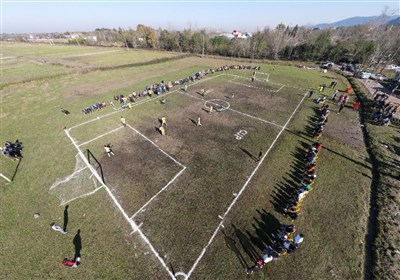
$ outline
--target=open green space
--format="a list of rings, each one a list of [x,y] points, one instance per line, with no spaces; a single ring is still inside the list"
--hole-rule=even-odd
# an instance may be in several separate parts
[[[9,184],[0,178],[1,265],[0,279],[171,279],[167,269],[176,273],[178,280],[189,274],[191,279],[248,279],[244,269],[254,263],[254,254],[262,255],[262,249],[269,243],[268,236],[280,222],[290,222],[281,214],[285,196],[297,185],[305,150],[314,140],[309,135],[315,121],[317,104],[312,101],[317,95],[302,101],[307,88],[315,88],[322,83],[329,84],[335,74],[284,66],[261,64],[261,71],[270,74],[269,82],[286,85],[281,89],[276,84],[250,81],[252,70],[230,70],[207,75],[203,80],[189,84],[188,92],[181,91],[178,85],[163,95],[168,102],[160,104],[161,97],[140,97],[131,110],[116,111],[110,106],[87,115],[80,112],[83,108],[100,101],[110,102],[117,93],[127,95],[155,82],[179,80],[201,70],[239,63],[215,59],[191,57],[147,65],[82,73],[74,68],[66,68],[62,76],[56,77],[46,71],[48,64],[37,64],[41,80],[31,79],[32,71],[15,70],[13,84],[4,86],[1,99],[1,141],[19,139],[24,144],[23,159],[19,165],[14,181]],[[306,236],[298,251],[269,264],[261,271],[250,277],[257,279],[287,279],[290,274],[299,279],[360,279],[363,272],[364,244],[371,178],[370,168],[358,123],[358,112],[347,108],[338,115],[336,103],[328,101],[332,114],[320,140],[324,146],[319,157],[316,185],[303,204],[300,217],[295,223],[298,231]],[[128,214],[132,215],[182,170],[166,153],[187,168],[163,192],[133,219],[141,228],[135,233],[105,188],[69,203],[68,233],[64,235],[51,231],[50,222],[64,223],[64,207],[56,196],[49,194],[49,189],[57,178],[63,178],[74,172],[77,150],[63,130],[64,125],[77,145],[90,141],[80,147],[82,151],[89,148],[103,165],[107,186]],[[71,47],[59,52],[48,47],[36,46],[35,53],[56,61],[70,55],[89,63],[95,50],[99,61],[106,64],[127,59],[127,52],[110,52],[91,49]],[[82,265],[73,271],[60,266],[61,259],[74,256],[73,239],[80,228]],[[16,169],[17,163],[2,157],[0,172],[7,175]],[[97,139],[101,135],[121,126],[120,116],[143,136],[126,127]],[[162,116],[167,116],[166,136],[161,136],[156,129]],[[107,158],[102,147],[107,143],[114,144],[115,156]],[[28,45],[14,45],[29,57],[35,55]],[[223,105],[223,111],[208,114],[209,104]],[[255,160],[261,147],[266,155],[261,164]],[[348,84],[346,80],[339,78],[338,88],[344,90]],[[201,88],[212,89],[205,97],[197,93]],[[239,140],[235,139],[235,134],[241,130],[248,132]],[[234,77],[229,75],[240,75],[240,85],[230,82]],[[220,218],[234,202],[223,220],[223,227],[219,227]],[[60,108],[66,108],[72,113],[67,116],[60,112]],[[323,93],[329,98],[334,89],[328,89]],[[194,125],[200,115],[203,126]],[[30,65],[22,56],[20,65]],[[140,233],[147,237],[153,249],[145,241]],[[286,130],[280,132],[291,116]]]

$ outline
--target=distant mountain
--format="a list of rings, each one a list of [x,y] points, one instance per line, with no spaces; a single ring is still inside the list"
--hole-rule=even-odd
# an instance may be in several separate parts
[[[389,23],[386,24],[391,25],[399,25],[400,27],[400,16],[394,19],[387,22]]]
[[[323,23],[310,26],[305,26],[308,28],[317,28],[322,29],[339,27],[348,26],[363,25],[369,23],[381,23],[383,17],[379,16],[370,16],[368,17],[353,17],[349,18],[339,21],[331,23]],[[384,23],[390,23],[388,22],[399,20],[399,15],[395,15],[387,18]]]

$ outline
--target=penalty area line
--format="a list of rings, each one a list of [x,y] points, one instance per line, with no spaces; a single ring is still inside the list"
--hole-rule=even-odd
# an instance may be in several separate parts
[[[150,199],[138,210],[132,215],[130,219],[132,219],[138,214],[149,204],[160,194],[166,189],[168,188],[170,184],[171,184],[180,176],[183,171],[185,171],[186,167],[184,167],[181,171],[176,174],[165,186]]]
[[[84,162],[89,168],[97,179],[102,185],[118,209],[134,231],[136,230],[142,239],[149,247],[153,253],[157,258],[161,264],[171,277],[173,280],[175,277],[169,268],[152,245],[149,240],[139,228],[135,222],[131,220],[109,188],[103,183],[99,175],[89,163],[83,153],[80,149],[77,144],[67,130],[64,130],[66,134],[77,150],[79,154]]]
[[[122,128],[124,128],[124,126],[121,126],[117,128],[105,133],[94,138],[78,145],[78,147],[88,144],[91,142],[92,142],[101,138],[107,135],[115,132]]]
[[[263,122],[276,126],[281,128],[284,127],[280,125],[275,123],[276,122],[271,122],[254,116],[238,111],[230,108],[227,110],[229,110],[242,115],[255,119],[256,119]]]
[[[138,134],[144,138],[156,147],[160,151],[175,162],[176,163],[182,167],[185,168],[187,167],[185,166],[178,161],[170,155],[160,148],[160,147],[147,137],[131,126],[132,125],[127,124],[127,128],[128,127]]]
[[[263,162],[266,157],[272,149],[281,135],[285,130],[290,121],[304,100],[307,94],[306,93],[293,112],[274,140],[270,146],[249,177],[230,205],[226,211],[222,216],[223,219],[221,221],[218,225],[207,244],[203,249],[200,255],[195,262],[190,270],[187,274],[186,280],[190,277],[193,272],[209,247],[213,241],[220,229],[223,225],[224,220],[223,220],[230,211],[246,188],[253,177]]]

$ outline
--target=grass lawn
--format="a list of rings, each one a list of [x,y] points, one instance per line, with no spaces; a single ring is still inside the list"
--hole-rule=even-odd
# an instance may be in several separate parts
[[[190,84],[186,93],[176,87],[165,95],[167,102],[161,105],[157,96],[140,98],[131,110],[118,111],[110,106],[88,115],[82,114],[81,109],[99,101],[109,101],[117,94],[128,94],[154,82],[178,80],[198,71],[233,63],[229,61],[192,57],[135,67],[83,73],[77,68],[64,68],[66,75],[46,79],[46,65],[35,65],[42,70],[42,79],[5,86],[2,90],[1,141],[19,139],[24,145],[24,158],[20,163],[13,182],[0,181],[1,225],[0,232],[2,247],[0,279],[71,279],[169,279],[174,271],[177,279],[247,279],[244,269],[254,263],[255,258],[269,242],[269,237],[281,222],[289,222],[282,214],[282,207],[291,190],[297,187],[305,149],[314,141],[309,135],[315,120],[317,106],[312,99],[304,98],[305,88],[315,88],[322,83],[329,84],[334,74],[276,65],[261,65],[261,72],[270,73],[269,83],[259,81],[251,82],[252,70],[232,70],[210,74],[199,82]],[[295,221],[297,230],[306,236],[298,251],[271,263],[252,277],[258,279],[288,279],[287,275],[296,275],[296,279],[356,279],[362,277],[364,252],[363,244],[367,218],[371,176],[356,112],[348,108],[337,115],[335,102],[329,102],[332,112],[321,140],[324,146],[318,161],[318,176],[315,189],[306,197],[299,219]],[[63,125],[82,151],[90,149],[102,165],[107,186],[90,195],[68,203],[68,232],[65,236],[50,229],[50,222],[63,224],[65,220],[64,207],[56,196],[49,194],[49,188],[57,180],[74,172],[77,150],[65,133]],[[7,55],[12,55],[14,47],[24,55],[57,60],[70,56],[89,64],[94,51],[100,63],[125,64],[129,52],[103,52],[95,48],[78,52],[74,46],[57,51],[39,47],[33,54],[27,45],[10,46]],[[71,270],[60,266],[61,259],[74,257],[74,244],[80,235],[82,264],[78,269]],[[1,172],[9,177],[14,173],[17,163],[1,157]],[[167,118],[166,136],[162,136],[156,129],[162,116]],[[102,147],[112,142],[115,155],[107,158]],[[15,70],[22,80],[29,80],[31,73]],[[135,233],[124,214],[140,227]],[[119,129],[121,116],[125,117],[129,126]],[[223,112],[207,113],[210,105],[217,109],[222,106]],[[255,161],[261,148],[265,157],[261,162]],[[338,89],[345,89],[347,81],[339,80]],[[61,107],[68,109],[72,115],[66,116],[60,112]],[[202,87],[209,90],[206,96],[198,94]],[[236,138],[237,132],[246,130],[240,141]],[[200,115],[203,126],[195,124]],[[21,57],[21,65],[30,64]],[[326,96],[330,96],[333,90],[327,89]],[[35,220],[34,213],[41,213]]]

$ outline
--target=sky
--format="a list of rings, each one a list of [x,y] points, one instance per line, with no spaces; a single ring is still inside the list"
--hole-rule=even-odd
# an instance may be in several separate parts
[[[135,29],[139,23],[156,29],[160,28],[169,30],[198,29],[204,28],[215,31],[228,32],[235,30],[251,32],[261,30],[265,27],[274,27],[280,23],[291,26],[300,25],[309,25],[321,23],[330,23],[354,16],[373,16],[380,15],[386,6],[391,11],[399,12],[399,0],[379,1],[343,0],[334,1],[322,0],[318,1],[314,0],[304,1],[295,0],[285,1],[252,0],[248,1],[217,1],[203,0],[184,1],[180,0],[172,1],[134,1],[124,0],[108,1],[46,0],[39,1],[19,0],[1,0],[1,33],[37,33],[75,31],[93,31],[97,28],[110,28]]]

